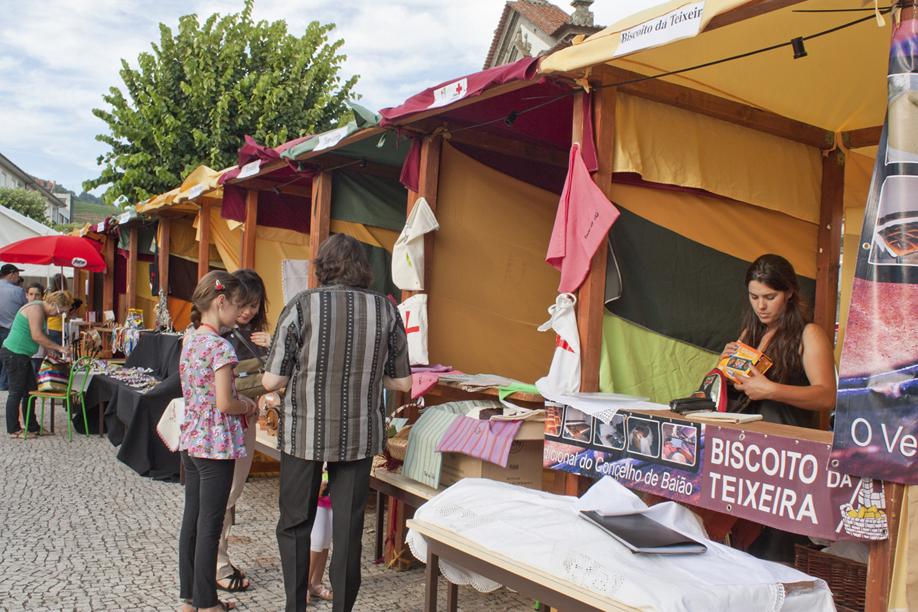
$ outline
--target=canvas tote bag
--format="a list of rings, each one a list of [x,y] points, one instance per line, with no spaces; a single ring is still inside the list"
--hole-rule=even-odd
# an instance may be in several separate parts
[[[392,280],[399,289],[416,291],[423,290],[424,266],[424,235],[439,228],[438,223],[431,208],[425,198],[421,197],[415,203],[408,217],[406,224],[393,247],[392,262]]]
[[[428,344],[427,294],[416,294],[404,301],[398,308],[406,332],[410,365],[425,365],[429,364]]]
[[[557,296],[555,304],[548,308],[550,319],[537,328],[542,332],[552,329],[556,334],[556,345],[548,375],[536,381],[537,388],[550,390],[556,394],[577,393],[580,389],[581,349],[575,311],[576,297],[568,292]]]

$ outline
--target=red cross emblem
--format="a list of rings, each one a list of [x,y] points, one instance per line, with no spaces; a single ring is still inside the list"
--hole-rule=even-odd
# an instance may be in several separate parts
[[[405,319],[406,334],[408,334],[420,331],[420,326],[418,325],[410,328],[409,324],[411,312],[406,312]]]
[[[556,338],[556,347],[562,348],[562,349],[570,352],[575,355],[575,352],[568,342],[564,340],[558,335]]]
[[[456,88],[456,94],[459,95],[462,93],[463,89],[462,83],[460,82],[458,82]]]

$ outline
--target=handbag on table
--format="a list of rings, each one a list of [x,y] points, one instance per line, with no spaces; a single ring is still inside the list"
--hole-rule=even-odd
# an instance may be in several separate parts
[[[238,362],[234,369],[236,390],[238,394],[257,400],[260,396],[269,392],[262,386],[262,377],[264,373],[264,358],[255,357]],[[233,335],[240,340],[253,355],[257,355],[259,351],[238,329],[233,329]]]

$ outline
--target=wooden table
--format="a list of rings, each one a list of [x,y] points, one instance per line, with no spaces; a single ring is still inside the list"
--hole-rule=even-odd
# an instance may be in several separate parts
[[[256,427],[255,450],[277,461],[280,461],[280,452],[277,448],[277,437],[269,435],[267,432],[262,429],[258,423],[256,423]]]
[[[407,526],[425,537],[428,551],[425,578],[425,612],[436,612],[439,568],[439,559],[454,563],[462,568],[498,582],[504,586],[539,600],[545,606],[570,612],[589,612],[618,610],[631,611],[638,609],[623,604],[606,596],[585,590],[573,583],[524,562],[485,549],[471,540],[427,522],[411,519]],[[447,595],[447,611],[456,612],[458,605],[458,586],[448,582]]]
[[[406,477],[399,473],[380,468],[374,468],[370,476],[370,488],[376,492],[376,502],[377,506],[374,561],[382,558],[383,554],[385,523],[386,497],[390,497],[401,502],[412,511],[420,506],[444,489],[435,489]]]

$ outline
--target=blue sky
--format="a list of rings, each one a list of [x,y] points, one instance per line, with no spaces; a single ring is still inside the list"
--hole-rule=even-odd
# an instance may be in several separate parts
[[[229,13],[241,10],[243,0],[44,0],[40,2],[0,1],[0,151],[30,174],[56,181],[79,193],[82,181],[97,176],[96,159],[106,148],[93,137],[105,131],[106,125],[92,115],[91,109],[102,105],[101,95],[111,86],[120,86],[118,71],[122,57],[134,65],[137,55],[157,39],[159,22],[175,27],[179,16],[194,12],[203,18],[214,12]],[[344,52],[348,57],[344,73],[362,75],[357,87],[364,104],[374,109],[397,104],[412,93],[443,80],[480,69],[505,2],[499,0],[255,0],[255,18],[268,20],[285,19],[292,33],[301,33],[309,20],[337,23],[336,37],[345,38]],[[627,5],[654,3],[659,0],[596,0],[593,8],[598,23],[608,23]],[[563,0],[555,2],[570,13],[571,7]]]

